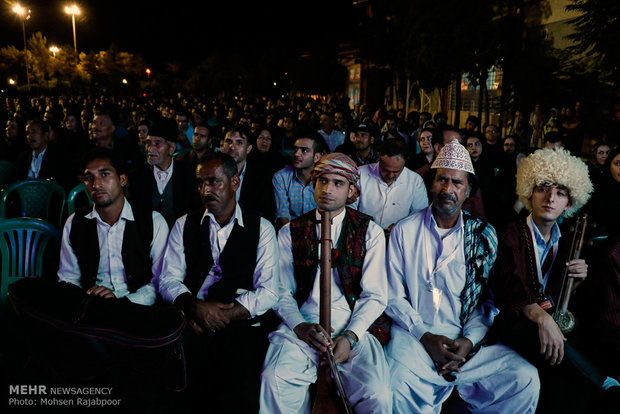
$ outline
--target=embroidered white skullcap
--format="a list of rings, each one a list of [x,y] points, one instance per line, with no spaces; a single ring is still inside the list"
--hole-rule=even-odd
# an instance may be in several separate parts
[[[444,168],[464,171],[473,174],[475,174],[470,155],[466,148],[455,139],[447,144],[442,148],[431,166],[431,169]]]

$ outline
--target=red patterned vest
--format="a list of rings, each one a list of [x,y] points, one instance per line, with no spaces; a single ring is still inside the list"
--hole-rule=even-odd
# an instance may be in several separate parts
[[[365,240],[368,227],[371,217],[356,210],[347,207],[341,231],[337,244],[337,253],[332,261],[337,269],[343,291],[352,312],[362,290],[360,284],[366,248]],[[318,252],[320,243],[316,230],[316,209],[292,220],[290,224],[294,272],[297,287],[294,297],[300,307],[307,299],[312,289],[319,265]],[[389,341],[390,335],[391,321],[384,312],[371,326],[368,330],[373,335],[385,346]]]

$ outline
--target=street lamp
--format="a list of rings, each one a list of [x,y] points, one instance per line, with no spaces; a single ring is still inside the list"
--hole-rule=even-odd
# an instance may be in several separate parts
[[[15,4],[12,9],[13,12],[20,16],[22,23],[23,34],[24,46],[24,56],[25,62],[26,74],[28,89],[30,92],[30,87],[29,72],[27,58],[27,47],[25,27],[25,21],[31,17],[31,10],[25,8],[19,4]]]
[[[73,37],[74,43],[75,62],[77,66],[78,60],[77,44],[76,37],[76,33],[75,16],[80,14],[81,12],[77,5],[75,4],[74,4],[69,6],[65,6],[65,10],[64,8],[65,13],[72,16]]]
[[[51,46],[49,49],[49,50],[53,55],[55,58],[56,54],[61,50],[56,46]]]

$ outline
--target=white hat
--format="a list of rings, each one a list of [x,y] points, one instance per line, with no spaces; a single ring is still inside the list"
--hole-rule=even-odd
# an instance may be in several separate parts
[[[464,171],[473,174],[475,174],[470,155],[466,148],[455,139],[451,142],[448,143],[442,148],[431,166],[431,169],[444,168]]]

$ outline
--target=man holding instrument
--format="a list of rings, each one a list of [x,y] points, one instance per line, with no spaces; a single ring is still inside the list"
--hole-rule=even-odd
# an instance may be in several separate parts
[[[395,412],[404,413],[438,412],[455,387],[472,412],[534,413],[538,398],[539,383],[535,368],[512,350],[502,345],[486,346],[484,339],[497,311],[489,299],[487,277],[495,259],[496,235],[493,227],[461,210],[462,203],[475,191],[476,179],[470,157],[466,149],[455,140],[446,144],[441,150],[432,165],[430,174],[434,174],[430,190],[433,202],[430,206],[398,222],[391,232],[387,256],[389,287],[389,303],[386,312],[392,319],[392,338],[386,349],[390,366]]]
[[[318,208],[294,219],[279,231],[281,284],[280,299],[274,309],[284,322],[270,336],[270,342],[261,377],[261,413],[309,412],[310,402],[309,386],[317,380],[317,366],[331,347],[350,405],[359,413],[392,413],[392,397],[387,382],[388,375],[382,347],[378,339],[367,331],[382,314],[387,302],[387,281],[385,277],[385,240],[382,229],[367,216],[345,206],[357,198],[359,176],[356,164],[348,157],[337,152],[323,157],[315,166],[312,174],[315,198]],[[321,215],[323,211],[331,214],[332,265],[331,274],[331,322],[334,332],[326,332],[319,324],[320,287],[319,242]]]
[[[587,276],[587,263],[582,259],[571,256],[570,237],[562,237],[557,219],[571,217],[589,200],[592,189],[586,164],[563,149],[541,149],[530,155],[520,163],[517,173],[517,195],[531,213],[528,217],[508,224],[500,233],[497,259],[491,279],[491,284],[500,313],[495,322],[493,330],[499,340],[514,349],[538,368],[541,380],[540,409],[558,412],[585,412],[588,404],[586,400],[603,388],[609,388],[618,383],[614,380],[605,377],[577,351],[576,344],[552,316],[563,301],[563,297],[571,298],[569,278],[578,283]]]

